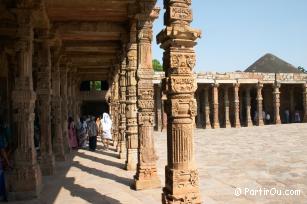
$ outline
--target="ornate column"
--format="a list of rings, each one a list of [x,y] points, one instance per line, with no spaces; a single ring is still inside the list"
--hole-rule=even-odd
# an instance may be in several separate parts
[[[225,126],[226,128],[230,128],[231,127],[229,115],[229,104],[228,89],[229,88],[226,84],[226,87],[224,89],[224,95],[225,111]]]
[[[165,91],[167,95],[166,105],[165,106],[168,118],[167,131],[167,136],[168,158],[167,165],[165,169],[165,186],[163,190],[162,203],[173,204],[178,204],[187,203],[196,204],[201,203],[199,188],[199,175],[194,158],[194,144],[193,121],[195,117],[197,109],[197,104],[194,95],[197,88],[197,84],[193,74],[193,69],[195,65],[195,53],[193,48],[196,40],[200,35],[200,31],[189,27],[192,20],[191,1],[173,0],[164,0],[164,7],[166,10],[164,17],[166,27],[158,36],[158,42],[165,51],[163,56],[164,62],[163,64],[166,77],[163,81]]]
[[[211,129],[210,116],[210,111],[209,96],[209,87],[206,86],[204,89],[205,93],[205,128],[207,129]]]
[[[290,90],[290,116],[289,114],[290,118],[290,123],[293,122],[295,122],[295,116],[294,118],[295,110],[295,104],[294,91],[294,87],[291,87]]]
[[[62,131],[62,113],[61,102],[62,104],[61,95],[61,85],[60,81],[61,81],[60,75],[59,56],[56,55],[59,53],[53,52],[53,60],[52,81],[52,112],[52,126],[54,129],[54,136],[53,149],[55,157],[57,161],[65,161],[66,157],[65,158],[64,141]]]
[[[259,82],[257,86],[257,113],[258,115],[257,120],[257,124],[258,126],[262,126],[264,125],[263,120],[262,111],[263,113],[263,106],[262,102],[263,104],[262,92],[263,84]]]
[[[127,149],[126,170],[136,170],[137,165],[138,149],[138,135],[137,112],[137,92],[136,94],[137,88],[136,74],[137,66],[137,51],[136,34],[137,36],[136,29],[136,20],[132,19],[130,27],[130,42],[127,47],[127,55],[128,65],[126,71],[127,86],[126,93],[126,129],[127,145]]]
[[[157,131],[161,130],[162,126],[162,101],[161,96],[162,98],[161,93],[161,84],[156,84],[154,87],[155,94],[154,92],[155,98],[155,116],[156,126],[155,130]]]
[[[213,107],[213,128],[215,129],[220,128],[219,117],[219,95],[218,90],[219,84],[216,83],[212,85],[212,91],[213,101],[212,99]]]
[[[154,130],[154,94],[153,73],[154,75],[152,64],[152,32],[153,22],[159,15],[160,8],[153,8],[155,1],[149,1],[141,3],[141,10],[145,13],[139,14],[137,26],[138,32],[138,68],[137,72],[138,84],[137,96],[138,102],[137,101],[138,113],[138,136],[139,140],[138,153],[138,160],[137,171],[135,177],[134,185],[137,190],[155,188],[159,188],[161,184],[157,171],[156,163],[157,157],[155,151],[153,134]]]
[[[246,90],[246,126],[249,127],[253,126],[253,123],[251,117],[251,102],[250,91],[250,87],[247,87]]]
[[[120,93],[119,91],[120,97],[120,118],[119,129],[120,145],[119,158],[122,159],[126,159],[126,155],[127,151],[126,146],[126,109],[126,76],[126,57],[123,57],[123,58],[120,70],[119,83]]]
[[[275,124],[281,124],[280,115],[280,83],[276,82],[275,83],[273,88],[274,88],[273,94],[274,104],[274,111],[275,117],[274,115]]]
[[[39,51],[38,52],[38,67],[37,80],[38,78],[37,86],[37,90],[38,108],[41,132],[40,145],[41,149],[41,158],[40,165],[43,175],[53,175],[55,168],[55,164],[54,157],[52,149],[51,126],[51,56],[49,42],[49,31],[41,29],[39,33],[40,34],[39,38],[40,42],[38,46]]]
[[[68,95],[67,84],[68,78],[67,79],[68,68],[67,61],[68,60],[65,59],[61,60],[60,68],[61,76],[61,97],[62,101],[61,105],[62,111],[61,118],[62,116],[62,130],[63,142],[65,154],[66,154],[70,153],[70,149],[68,141],[68,100],[67,95]]]
[[[303,122],[306,123],[307,123],[307,81],[304,85],[303,83],[303,101],[304,113]]]
[[[73,113],[74,119],[76,122],[79,117],[80,119],[80,110],[78,109],[79,105],[79,100],[80,100],[78,96],[79,88],[78,84],[79,80],[77,75],[77,71],[78,70],[74,69],[73,82],[73,88],[72,86],[73,94]]]
[[[17,71],[15,79],[15,85],[12,92],[13,123],[13,127],[12,129],[16,139],[16,148],[14,152],[14,168],[8,175],[8,191],[11,193],[8,195],[14,199],[29,199],[37,197],[41,189],[41,173],[40,168],[37,162],[34,144],[34,117],[35,119],[34,111],[36,96],[35,92],[33,91],[32,68],[33,38],[32,10],[25,4],[17,5],[16,14],[18,26],[16,45],[16,51]]]
[[[201,98],[200,93],[198,90],[195,95],[195,96],[197,103],[197,115],[194,120],[195,120],[194,127],[196,128],[200,128],[202,127],[201,112],[201,108],[200,110],[201,104]]]
[[[118,92],[119,88],[118,83],[119,74],[116,74],[114,78],[114,81],[112,89],[113,89],[112,98],[113,118],[112,116],[113,125],[112,129],[113,133],[114,143],[116,142],[117,143],[116,146],[117,151],[119,151],[120,147],[119,146],[119,131],[118,126],[119,114],[118,116],[119,110],[119,99]]]
[[[240,103],[239,92],[239,88],[240,84],[239,83],[235,83],[234,85],[233,83],[234,89],[234,105],[235,109],[234,116],[235,114],[234,126],[235,128],[239,128],[241,127],[240,120]]]
[[[72,116],[72,69],[69,67],[67,71],[67,113],[68,111],[67,120],[68,118],[68,117]]]

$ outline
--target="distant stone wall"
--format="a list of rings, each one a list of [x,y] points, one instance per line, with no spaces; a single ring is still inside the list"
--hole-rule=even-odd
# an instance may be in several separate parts
[[[268,73],[246,72],[229,72],[223,73],[211,72],[208,72],[204,73],[199,73],[194,75],[197,77],[197,83],[199,84],[214,83],[241,83],[248,84],[261,82],[262,83],[274,83],[276,80],[280,83],[295,83],[302,84],[307,82],[307,74],[301,73]],[[161,79],[165,76],[163,72],[156,72],[154,78],[154,83],[160,83]]]

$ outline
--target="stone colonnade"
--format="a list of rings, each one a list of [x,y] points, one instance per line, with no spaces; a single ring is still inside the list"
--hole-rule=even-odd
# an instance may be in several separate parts
[[[202,127],[208,129],[212,128],[216,129],[221,127],[228,128],[232,127],[236,128],[243,127],[249,127],[254,125],[261,126],[268,124],[277,124],[295,122],[295,114],[299,114],[300,122],[306,122],[306,83],[302,81],[272,81],[268,83],[263,82],[247,83],[240,83],[235,80],[230,80],[226,83],[224,79],[223,83],[199,83],[198,86],[197,94],[204,97],[198,97],[198,103],[202,107],[198,107],[199,117],[196,121],[200,121],[201,124],[197,124],[198,127]],[[156,122],[156,126],[161,125],[162,118],[160,116]],[[270,121],[267,121],[263,111],[266,114],[270,114]],[[290,113],[288,120],[285,115],[286,110]],[[155,113],[157,115],[161,115],[156,108]],[[255,81],[252,77],[250,80]]]

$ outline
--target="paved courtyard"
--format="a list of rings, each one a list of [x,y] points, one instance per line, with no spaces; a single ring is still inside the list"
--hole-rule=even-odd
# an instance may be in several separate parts
[[[200,185],[202,197],[205,204],[224,203],[257,203],[261,204],[290,203],[296,204],[307,203],[307,124],[294,124],[290,125],[283,125],[235,129],[195,130],[196,158],[200,174]],[[149,204],[160,203],[161,197],[161,189],[148,190],[136,192],[130,189],[134,172],[123,171],[124,161],[117,159],[117,154],[113,151],[103,152],[100,146],[98,151],[94,153],[84,150],[80,150],[74,154],[70,162],[57,163],[57,175],[44,178],[45,184],[40,199],[27,202],[45,204],[54,203],[58,204],[71,203],[75,204],[88,203],[110,203]],[[164,167],[166,163],[166,132],[160,133],[155,133],[159,172],[163,184],[164,182]],[[270,193],[285,194],[301,194],[291,196],[279,195],[271,196]],[[289,191],[284,190],[300,190],[300,192]],[[241,194],[235,197],[235,192]]]

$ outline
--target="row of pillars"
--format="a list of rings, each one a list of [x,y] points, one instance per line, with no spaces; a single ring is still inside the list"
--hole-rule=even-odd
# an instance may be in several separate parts
[[[70,151],[68,140],[68,126],[67,122],[68,116],[75,117],[79,114],[80,106],[80,102],[77,98],[77,79],[75,76],[75,70],[71,69],[68,63],[61,58],[58,46],[51,45],[49,29],[35,29],[38,37],[34,40],[33,9],[29,8],[26,4],[20,4],[16,10],[18,25],[17,40],[15,44],[16,71],[13,84],[12,97],[13,121],[13,133],[16,138],[16,148],[14,152],[14,169],[8,174],[8,190],[12,199],[26,199],[37,197],[40,191],[42,182],[42,175],[53,175],[55,172],[55,160],[63,162]],[[36,106],[41,131],[40,140],[40,151],[41,155],[38,161],[34,144],[34,123],[35,115],[34,110]],[[32,73],[35,70],[37,74],[35,79],[33,79]],[[34,80],[37,82],[35,87],[32,85]],[[33,51],[37,48],[37,52]]]
[[[114,84],[115,89],[112,90],[111,109],[113,112],[112,117],[119,126],[114,128],[118,132],[118,136],[114,139],[118,141],[117,147],[120,159],[125,159],[125,169],[129,171],[136,171],[133,186],[137,190],[161,187],[160,179],[158,177],[156,164],[157,158],[155,151],[153,135],[154,117],[154,104],[152,100],[154,96],[152,58],[152,33],[153,21],[159,16],[159,9],[154,7],[154,1],[150,1],[143,5],[142,13],[130,21],[130,36],[129,40],[123,47],[123,51],[122,62],[119,69],[119,75]],[[119,110],[119,117],[115,116],[118,112],[114,111]]]
[[[213,129],[220,128],[219,113],[219,84],[212,84],[212,110],[210,109],[209,98],[209,88],[207,85],[204,89],[205,116],[204,114],[205,119],[204,123],[206,129],[215,128]],[[240,118],[240,109],[239,90],[241,84],[237,83],[230,87],[226,85],[224,88],[224,101],[225,115],[225,119],[224,123],[226,128],[231,127],[231,122],[229,111],[230,109],[229,92],[230,88],[233,92],[234,98],[233,102],[234,112],[234,122],[233,127],[237,128],[241,127]],[[257,91],[256,99],[257,101],[256,109],[257,113],[256,120],[256,125],[260,126],[264,125],[263,116],[262,114],[263,110],[263,98],[262,93],[263,85],[261,82],[256,85]],[[275,124],[281,124],[280,113],[280,83],[275,83],[273,86],[273,91],[274,121]],[[246,111],[246,121],[244,121],[244,125],[248,127],[253,126],[253,122],[251,116],[251,95],[250,95],[253,85],[247,85],[245,89],[246,97],[246,107],[244,107]],[[304,122],[307,120],[306,102],[306,89],[307,83],[303,84],[304,104],[305,109]],[[210,114],[211,110],[213,112],[212,116],[212,122],[210,119]],[[293,92],[290,93],[293,95]]]
[[[172,0],[163,2],[166,9],[165,20],[166,27],[157,37],[158,42],[164,50],[164,68],[166,76],[163,82],[164,92],[167,96],[166,109],[168,117],[167,146],[167,165],[165,169],[165,185],[162,196],[162,203],[201,203],[199,188],[199,180],[198,171],[194,159],[193,131],[194,119],[196,115],[197,105],[194,95],[197,85],[193,75],[193,71],[196,56],[193,48],[196,40],[200,35],[200,31],[190,28],[191,16],[191,1]],[[125,164],[126,170],[136,170],[133,187],[138,190],[153,188],[162,186],[158,177],[156,164],[157,158],[155,151],[153,134],[154,118],[154,93],[151,44],[152,40],[152,24],[154,19],[158,17],[159,9],[154,8],[155,1],[148,1],[141,5],[144,14],[139,14],[135,20],[131,20],[129,41],[124,48],[118,83],[119,103],[113,102],[114,105],[118,104],[118,108],[110,108],[120,110],[118,121],[118,141],[119,157],[126,160]]]

